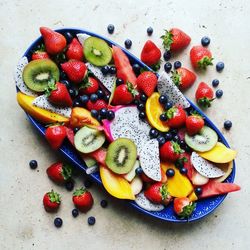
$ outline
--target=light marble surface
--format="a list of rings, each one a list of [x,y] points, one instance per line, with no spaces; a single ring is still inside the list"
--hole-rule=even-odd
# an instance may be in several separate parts
[[[0,249],[133,249],[250,249],[249,230],[249,218],[250,201],[249,197],[250,155],[249,117],[250,107],[250,78],[249,47],[250,41],[249,24],[250,2],[246,0],[219,1],[215,0],[205,1],[159,1],[95,1],[32,1],[28,0],[18,1],[10,1],[0,0],[0,29],[1,33],[0,46],[1,63],[0,106],[1,119],[0,140],[0,207]],[[138,56],[143,45],[147,39],[146,28],[151,25],[155,30],[151,39],[160,44],[159,37],[165,29],[175,26],[181,28],[192,36],[192,44],[199,44],[203,34],[211,37],[211,48],[216,62],[220,60],[225,61],[225,70],[220,74],[216,72],[214,67],[209,68],[205,75],[200,75],[194,87],[186,93],[193,100],[195,89],[199,81],[211,82],[213,78],[219,78],[225,95],[219,100],[215,100],[211,108],[206,112],[221,129],[225,119],[233,120],[233,127],[230,132],[223,131],[233,148],[238,149],[236,182],[242,186],[242,190],[234,194],[230,194],[222,205],[211,215],[199,222],[183,225],[164,223],[143,215],[109,197],[102,188],[95,185],[91,188],[95,201],[94,208],[86,215],[80,215],[76,220],[71,217],[71,194],[60,187],[56,186],[46,177],[45,169],[60,156],[51,151],[43,138],[39,136],[27,120],[24,113],[18,106],[15,99],[15,88],[12,75],[14,66],[28,46],[39,34],[38,26],[47,26],[52,28],[69,27],[82,27],[108,37],[121,44],[129,37],[133,42],[131,52]],[[54,215],[47,214],[42,207],[42,195],[52,187],[63,195],[62,205],[58,215],[64,219],[64,226],[57,230],[53,225]],[[180,58],[184,65],[189,67],[188,48],[174,59]],[[31,171],[27,163],[34,158],[38,160],[39,166],[37,171]],[[95,227],[88,227],[86,220],[89,215],[95,216],[97,221]],[[112,36],[107,34],[106,27],[109,23],[114,23],[116,30]],[[109,201],[109,207],[103,210],[98,203],[104,198]],[[80,186],[84,177],[80,177],[76,185]]]

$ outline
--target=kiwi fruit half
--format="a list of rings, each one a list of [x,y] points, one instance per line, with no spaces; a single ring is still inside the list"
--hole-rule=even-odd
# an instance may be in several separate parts
[[[112,57],[112,53],[111,49],[107,43],[103,40],[95,37],[88,37],[84,42],[84,55],[87,61],[96,66],[104,66],[108,64],[111,61]]]
[[[75,146],[77,150],[83,153],[89,153],[94,151],[98,149],[102,146],[105,141],[105,136],[102,132],[92,128],[86,126],[84,127],[83,127],[75,134],[74,141]]]
[[[218,141],[218,136],[216,132],[210,128],[206,126],[204,126],[199,133],[193,136],[189,136],[186,132],[185,137],[185,141],[188,146],[193,149],[200,152],[205,152],[211,150],[215,145]]]
[[[109,145],[105,161],[109,169],[110,168],[114,173],[121,174],[125,174],[131,171],[136,161],[137,155],[137,151],[136,146],[132,140],[125,138],[118,138],[118,139],[114,141]]]
[[[25,67],[23,71],[23,80],[28,87],[30,89],[37,92],[43,92],[47,88],[49,81],[53,80],[58,81],[59,79],[59,70],[57,66],[52,60],[48,59],[40,59],[38,60],[34,60],[28,63]]]

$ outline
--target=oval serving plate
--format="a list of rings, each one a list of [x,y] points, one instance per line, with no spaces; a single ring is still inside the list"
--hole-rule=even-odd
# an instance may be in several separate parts
[[[140,207],[133,201],[127,201],[128,205],[129,204],[137,210],[143,213],[165,221],[173,222],[178,223],[182,223],[194,221],[198,220],[206,216],[211,213],[222,203],[226,196],[227,195],[222,195],[204,199],[197,202],[196,210],[193,213],[188,220],[178,219],[180,218],[176,217],[173,211],[173,204],[170,205],[163,210],[158,212],[150,212],[145,210]],[[100,38],[106,41],[110,45],[114,45],[120,47],[125,53],[129,59],[133,63],[137,63],[141,66],[150,70],[150,68],[142,62],[136,57],[125,49],[120,46],[112,41],[97,34],[81,29],[69,28],[55,30],[60,33],[71,32],[74,36],[78,33],[82,33]],[[66,159],[81,170],[86,171],[86,166],[84,162],[78,155],[75,149],[66,141],[59,150]],[[209,119],[204,113],[189,100],[192,108],[197,110],[205,119],[206,124],[210,127],[215,130],[218,135],[220,141],[228,147],[229,146],[226,140],[222,134],[216,126]],[[23,56],[26,56],[30,60],[33,51],[42,40],[42,37],[38,37],[29,47],[26,51]],[[27,114],[30,121],[43,136],[45,132],[45,127],[29,115]],[[90,175],[91,178],[98,184],[103,185],[100,178],[99,171]],[[232,183],[234,181],[235,173],[235,161],[233,161],[233,169],[231,175],[224,181]]]

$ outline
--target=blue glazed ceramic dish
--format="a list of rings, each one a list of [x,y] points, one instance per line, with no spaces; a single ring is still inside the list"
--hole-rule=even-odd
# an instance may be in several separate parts
[[[189,222],[198,220],[208,215],[214,211],[223,201],[227,195],[221,195],[201,200],[197,202],[196,210],[194,212],[188,220],[178,219],[180,218],[176,217],[173,211],[173,206],[172,204],[163,210],[159,212],[150,212],[143,209],[138,206],[135,202],[131,201],[127,201],[128,205],[129,204],[137,210],[145,214],[152,216],[161,220],[170,222],[181,223]],[[84,162],[78,155],[76,150],[66,141],[59,150],[66,159],[74,165],[85,172],[86,168],[87,168]],[[84,33],[88,35],[98,37],[106,41],[110,45],[120,46],[110,40],[92,32],[87,31],[82,29],[70,28],[62,29],[56,30],[61,33],[70,32],[74,35],[78,33]],[[199,108],[195,106],[192,102],[188,100],[190,103],[192,108],[197,110],[205,119],[206,124],[217,132],[220,141],[229,147],[228,143],[219,130]],[[33,42],[24,54],[30,61],[30,59],[33,51],[42,40],[40,36],[38,39]],[[45,128],[43,125],[27,114],[30,121],[37,129],[44,137]],[[137,63],[141,66],[150,69],[137,58],[126,50],[122,48],[132,63]],[[233,170],[229,177],[224,181],[232,183],[234,181],[235,173],[235,162],[233,162]],[[99,172],[90,175],[93,180],[98,184],[102,185],[100,177]]]

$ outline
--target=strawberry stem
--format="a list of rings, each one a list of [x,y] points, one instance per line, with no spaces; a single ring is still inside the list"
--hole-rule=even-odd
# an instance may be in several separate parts
[[[179,87],[181,82],[181,76],[176,70],[172,72],[172,74],[171,78],[176,86]]]
[[[50,201],[54,203],[54,202],[59,203],[61,202],[61,199],[59,194],[53,191],[53,188],[51,191],[47,193],[49,197]]]
[[[204,70],[208,67],[206,66],[213,65],[212,60],[214,59],[207,56],[206,56],[204,57],[199,61],[198,62],[198,67],[203,70]]]
[[[172,33],[166,30],[165,31],[165,35],[163,35],[159,38],[163,39],[162,45],[163,44],[165,50],[170,50],[170,47],[173,42],[173,37]]]
[[[190,204],[184,207],[183,208],[182,212],[179,214],[177,215],[182,219],[187,218],[192,214],[196,207],[196,203],[192,203],[192,201]]]

